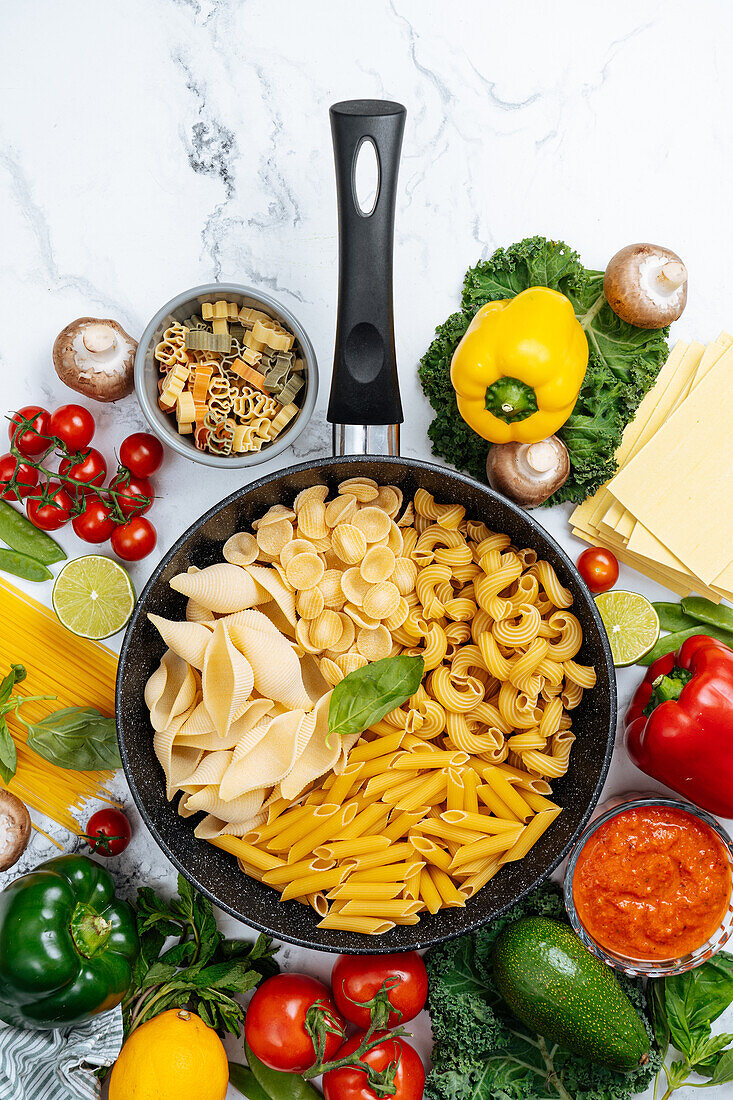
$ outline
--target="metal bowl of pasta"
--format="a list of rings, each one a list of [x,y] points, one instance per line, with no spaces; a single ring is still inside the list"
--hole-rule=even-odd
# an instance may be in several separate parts
[[[475,928],[509,908],[557,868],[581,833],[599,797],[609,764],[616,726],[615,679],[608,641],[592,598],[567,556],[532,516],[471,479],[425,462],[395,457],[338,457],[266,477],[238,491],[197,520],[167,553],[139,598],[124,641],[117,687],[117,717],[122,759],[134,798],[155,839],[174,864],[221,909],[281,939],[323,950],[366,952],[416,949]],[[327,698],[334,682],[370,661],[397,653],[422,653],[426,669],[420,689],[363,735],[329,745]]]
[[[316,402],[318,390],[318,365],[311,341],[297,318],[281,303],[263,291],[233,283],[209,283],[181,292],[160,308],[148,324],[139,342],[134,369],[135,390],[144,415],[155,435],[181,455],[201,464],[223,468],[245,468],[271,459],[293,444],[308,423]]]

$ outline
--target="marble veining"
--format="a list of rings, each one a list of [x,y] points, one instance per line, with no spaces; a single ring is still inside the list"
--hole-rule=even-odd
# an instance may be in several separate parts
[[[158,558],[194,518],[237,487],[272,470],[329,454],[331,432],[325,418],[335,329],[337,226],[328,105],[343,98],[397,98],[408,110],[399,184],[394,272],[396,339],[404,403],[403,454],[427,458],[430,411],[417,382],[416,366],[435,328],[458,304],[462,274],[480,256],[533,232],[567,240],[591,267],[601,268],[614,251],[633,240],[653,240],[678,250],[690,269],[689,306],[672,336],[709,341],[730,324],[729,259],[724,246],[731,173],[729,44],[733,30],[733,8],[723,0],[699,0],[694,9],[680,0],[620,0],[611,8],[578,0],[509,4],[496,0],[308,0],[125,0],[120,5],[91,0],[36,0],[22,5],[0,0],[0,208],[4,238],[0,256],[0,370],[5,410],[36,401],[51,406],[75,399],[54,374],[49,353],[56,333],[77,315],[113,316],[137,336],[160,305],[179,291],[215,278],[263,287],[294,311],[313,340],[322,376],[316,412],[291,451],[248,472],[205,469],[171,454],[156,481],[157,552],[130,570],[139,591]],[[129,851],[109,863],[127,897],[143,882],[168,890],[176,877],[136,814],[121,774],[114,789],[130,813],[136,833]],[[96,406],[97,444],[109,460],[126,434],[145,425],[133,397],[112,406]],[[653,786],[630,765],[619,740],[606,793]],[[568,533],[566,508],[542,512],[542,521],[574,558],[582,547]],[[327,977],[332,959],[285,946],[281,961]],[[41,834],[34,834],[29,852],[1,884],[57,851]],[[624,569],[619,584],[664,599],[663,589]],[[639,675],[634,669],[619,671],[619,707],[622,714]],[[53,823],[39,822],[70,851],[83,845]],[[429,1028],[423,1019],[414,1028],[423,1055],[429,1051]],[[69,530],[59,536],[71,557],[85,550]],[[25,586],[48,604],[51,585]],[[222,917],[222,927],[242,935],[243,926]],[[723,1087],[709,1090],[710,1100],[723,1100]]]

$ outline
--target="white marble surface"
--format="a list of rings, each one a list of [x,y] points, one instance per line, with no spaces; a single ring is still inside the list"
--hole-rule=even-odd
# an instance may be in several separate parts
[[[673,335],[708,341],[730,322],[728,238],[731,170],[729,44],[733,30],[733,8],[723,0],[619,0],[611,6],[572,0],[508,4],[503,0],[309,0],[65,0],[0,0],[0,205],[4,243],[0,252],[0,366],[5,410],[33,401],[52,406],[74,399],[53,374],[49,352],[55,334],[75,316],[115,316],[136,336],[159,306],[179,290],[217,277],[259,286],[280,297],[300,318],[315,344],[324,380],[316,414],[294,451],[256,471],[326,454],[330,434],[324,416],[334,333],[337,243],[328,106],[338,99],[369,96],[399,99],[408,109],[398,200],[395,289],[398,352],[407,417],[402,453],[426,457],[429,412],[414,371],[436,325],[455,307],[464,268],[495,247],[534,233],[564,238],[597,268],[619,247],[638,238],[669,244],[690,266],[690,302]],[[197,515],[248,479],[240,473],[203,469],[170,455],[160,476],[154,512],[161,554]],[[111,863],[130,891],[137,883],[169,884],[173,871],[138,821],[129,852]],[[112,407],[95,407],[101,446],[109,458],[126,433],[143,425],[134,397]],[[649,785],[617,751],[607,791]],[[282,961],[327,976],[331,958],[285,947]],[[574,557],[582,547],[567,534],[567,511],[561,507],[541,517]],[[663,590],[624,569],[620,584],[659,597]],[[21,870],[49,854],[47,843],[36,835]],[[619,675],[622,708],[639,674],[633,668]],[[139,588],[157,558],[153,556],[131,570]],[[70,531],[60,537],[72,557],[84,549]],[[429,1053],[429,1028],[417,1027],[422,1054]],[[50,584],[32,589],[41,600],[50,600]],[[723,1088],[709,1091],[710,1100],[723,1100]]]

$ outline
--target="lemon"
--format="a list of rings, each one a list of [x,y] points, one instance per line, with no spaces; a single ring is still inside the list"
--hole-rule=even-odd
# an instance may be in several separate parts
[[[229,1078],[227,1057],[222,1043],[215,1031],[209,1027],[195,1014],[185,1009],[173,1009],[162,1013],[137,1028],[126,1041],[112,1071],[109,1089],[109,1100],[224,1100]]]
[[[597,595],[594,599],[607,632],[615,666],[622,667],[634,664],[650,651],[658,639],[660,626],[658,616],[652,604],[643,596],[634,592],[614,590]]]
[[[57,577],[53,590],[52,599],[53,607],[61,623],[76,635],[97,640],[109,637],[122,629],[129,620],[135,601],[135,594],[130,578],[124,569],[112,559],[99,555],[86,555],[68,562]]]

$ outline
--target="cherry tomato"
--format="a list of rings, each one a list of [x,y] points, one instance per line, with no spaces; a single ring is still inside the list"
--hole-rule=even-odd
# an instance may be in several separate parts
[[[16,500],[27,497],[38,481],[38,471],[33,467],[20,462],[9,453],[0,456],[0,499],[11,500]],[[6,488],[16,471],[18,480],[17,490]]]
[[[23,456],[32,458],[44,453],[49,447],[52,441],[48,436],[49,418],[49,412],[40,406],[26,406],[14,413],[8,428],[9,437]],[[28,426],[22,430],[19,426],[25,421],[29,421]]]
[[[107,857],[118,855],[127,848],[131,837],[131,828],[128,820],[122,812],[115,808],[106,808],[94,813],[87,823],[86,832],[83,836],[88,842],[93,853]]]
[[[415,1018],[425,1005],[428,989],[427,971],[420,955],[416,951],[382,955],[339,955],[332,972],[331,981],[334,999],[339,1010],[348,1021],[366,1030],[372,1021],[370,1008],[361,1006],[372,999],[385,982],[397,978],[398,982],[389,992],[389,1001],[397,1011],[390,1013],[386,1026],[392,1027]]]
[[[124,524],[116,526],[111,536],[111,543],[114,553],[124,561],[138,561],[150,554],[157,544],[157,533],[155,527],[147,519],[140,517],[133,517]]]
[[[43,502],[40,498],[29,497],[26,501],[26,510],[28,518],[37,528],[47,531],[57,530],[64,526],[68,520],[73,506],[73,499],[60,483],[54,482],[49,485],[49,493],[48,502]]]
[[[83,540],[90,543],[102,543],[109,539],[118,526],[112,518],[110,510],[100,499],[90,494],[85,501],[83,511],[74,517],[72,521],[72,526],[76,535]]]
[[[313,1042],[305,1027],[308,1010],[319,1001],[323,1005],[338,1033],[327,1032],[325,1043],[325,1058],[330,1061],[343,1040],[344,1022],[338,1013],[327,986],[308,975],[295,973],[283,973],[270,978],[259,987],[249,1005],[245,1021],[245,1037],[247,1043],[256,1056],[270,1068],[281,1071],[301,1073],[313,1066],[316,1058]]]
[[[124,515],[142,515],[150,509],[155,495],[151,482],[145,478],[140,478],[133,475],[126,481],[125,473],[118,473],[108,487],[118,492],[117,502]],[[147,503],[144,502],[144,498],[148,498]]]
[[[51,415],[48,426],[49,433],[59,439],[70,453],[75,453],[87,447],[93,437],[95,430],[95,422],[91,413],[85,408],[77,404],[67,404],[56,409]]]
[[[120,446],[120,463],[138,477],[147,479],[157,472],[162,464],[164,456],[163,444],[154,436],[148,433],[138,432],[127,437]]]
[[[394,1078],[394,1092],[392,1100],[422,1100],[425,1077],[423,1065],[415,1049],[401,1038],[387,1038],[362,1056],[360,1061],[378,1071],[383,1071],[393,1062],[399,1062]],[[324,1100],[377,1100],[377,1094],[368,1086],[366,1073],[355,1067],[345,1067],[328,1071],[323,1077]],[[357,1032],[337,1052],[334,1058],[339,1060],[353,1053],[361,1045],[365,1032]],[[379,1038],[388,1033],[377,1031],[372,1038]]]
[[[106,462],[102,454],[94,448],[89,448],[84,457],[74,463],[71,458],[67,457],[62,460],[59,466],[59,473],[89,485],[101,486],[104,482],[107,472]]]
[[[605,592],[613,587],[618,580],[619,572],[618,561],[612,552],[603,548],[592,547],[584,551],[577,560],[577,566],[581,576],[590,590],[595,593]]]

